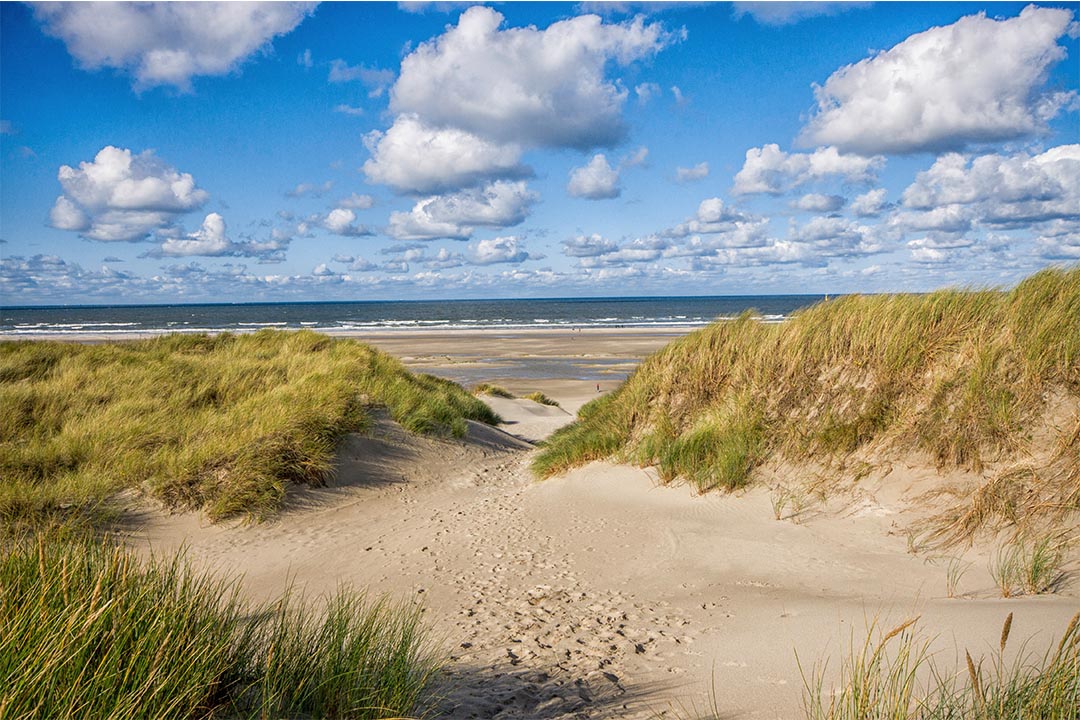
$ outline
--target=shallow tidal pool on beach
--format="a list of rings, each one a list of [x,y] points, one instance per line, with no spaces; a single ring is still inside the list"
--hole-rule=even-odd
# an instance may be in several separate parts
[[[621,383],[640,362],[640,358],[479,358],[448,363],[428,364],[424,362],[407,363],[410,370],[427,373],[469,386],[484,382],[496,382],[509,379],[532,380],[555,378],[570,380],[615,382]]]

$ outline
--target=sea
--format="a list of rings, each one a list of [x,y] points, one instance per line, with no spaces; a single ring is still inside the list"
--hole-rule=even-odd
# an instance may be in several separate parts
[[[541,328],[603,328],[700,327],[719,319],[731,319],[752,308],[767,322],[782,322],[794,311],[824,299],[819,295],[770,295],[762,296],[576,298],[274,303],[18,307],[0,307],[0,335],[11,340],[46,335],[151,335],[174,333],[252,332],[263,328],[300,329],[333,332],[487,329],[508,331]]]

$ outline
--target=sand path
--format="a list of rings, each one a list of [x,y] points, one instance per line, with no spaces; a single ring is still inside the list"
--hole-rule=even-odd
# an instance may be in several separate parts
[[[290,580],[314,596],[346,583],[422,604],[436,638],[451,658],[439,689],[441,715],[454,718],[706,717],[711,686],[721,717],[798,718],[802,685],[795,652],[811,663],[840,649],[853,632],[860,638],[868,618],[881,613],[889,623],[922,613],[921,623],[951,658],[958,643],[977,654],[994,645],[1005,614],[1015,611],[1014,634],[1035,637],[1031,648],[1040,653],[1080,605],[1074,590],[1053,597],[995,599],[984,556],[972,550],[965,557],[974,564],[960,585],[970,598],[945,599],[945,568],[909,554],[896,524],[896,507],[870,499],[853,507],[818,508],[801,523],[774,520],[765,490],[735,496],[694,497],[686,488],[659,487],[649,471],[597,463],[562,477],[537,483],[528,471],[533,446],[503,431],[473,424],[466,441],[415,438],[383,419],[369,437],[350,436],[342,446],[334,487],[294,492],[288,510],[275,521],[256,526],[210,525],[196,515],[144,514],[130,538],[137,547],[168,551],[184,545],[193,562],[223,571],[243,573],[246,590],[259,599],[278,595]],[[520,400],[494,400],[495,409],[512,422],[504,429],[537,440],[571,417],[565,411]],[[588,397],[580,384],[543,387],[572,410]]]

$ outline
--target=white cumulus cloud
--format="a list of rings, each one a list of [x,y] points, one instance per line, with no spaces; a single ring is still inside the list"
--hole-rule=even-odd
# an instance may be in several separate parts
[[[1058,220],[1048,224],[1036,239],[1036,250],[1042,257],[1053,260],[1080,260],[1080,221],[1062,221]]]
[[[1035,156],[1020,154],[1009,156],[991,154],[970,158],[953,153],[939,157],[929,169],[918,174],[914,183],[903,192],[902,200],[905,208],[926,209],[953,204],[968,204],[990,201],[997,205],[1022,206],[1039,218],[1064,214],[1080,214],[1080,144],[1057,146]]]
[[[158,230],[155,236],[162,241],[159,246],[139,255],[152,258],[201,256],[206,257],[256,257],[262,263],[275,263],[284,261],[286,251],[296,234],[305,234],[306,230],[300,226],[272,228],[267,238],[259,239],[244,235],[239,242],[229,239],[225,219],[218,213],[209,213],[204,219],[199,229],[189,234],[174,226]]]
[[[356,224],[357,216],[353,209],[343,207],[339,207],[330,211],[322,221],[323,227],[334,234],[346,237],[357,237],[372,234],[366,226]]]
[[[746,227],[760,224],[763,220],[747,214],[727,204],[719,196],[702,200],[693,218],[665,231],[661,234],[668,237],[685,237],[692,234],[715,234],[732,232],[741,227]]]
[[[370,195],[353,193],[346,197],[341,199],[337,204],[338,207],[346,208],[356,210],[362,210],[369,209],[374,206],[376,200]]]
[[[845,200],[842,196],[834,195],[827,195],[816,193],[811,193],[802,196],[791,204],[797,209],[809,212],[821,212],[825,213],[834,212],[840,209],[844,205]]]
[[[570,173],[567,188],[568,194],[575,197],[593,200],[617,198],[621,193],[619,185],[619,171],[609,165],[604,154],[597,153],[585,166],[574,168]]]
[[[209,198],[208,192],[197,187],[191,174],[181,172],[163,162],[149,150],[135,156],[131,150],[107,146],[99,151],[92,162],[81,162],[77,169],[67,165],[59,167],[58,176],[63,193],[56,201],[50,214],[51,225],[60,229],[77,231],[87,238],[100,241],[135,241],[143,239],[151,232],[171,225],[178,216],[203,205]]]
[[[166,256],[219,256],[233,254],[234,249],[226,234],[226,226],[223,217],[217,213],[210,213],[205,218],[200,228],[196,231],[181,238],[171,238],[162,243],[159,253]]]
[[[583,268],[611,268],[643,263],[655,262],[663,257],[665,251],[671,247],[671,243],[663,238],[651,236],[643,238],[637,238],[618,247],[613,251],[591,256],[581,256],[578,265]]]
[[[1080,143],[1055,147],[1033,156],[1022,153],[1006,156],[995,154],[970,157],[952,153],[939,157],[929,169],[920,173],[902,195],[902,209],[893,214],[892,222],[903,229],[963,232],[976,224],[1017,229],[1029,228],[1056,220],[1080,219]]]
[[[468,251],[469,260],[475,265],[487,265],[503,263],[520,263],[533,258],[525,249],[516,236],[508,236],[481,240],[470,245]]]
[[[533,26],[501,29],[504,17],[492,8],[475,6],[462,13],[456,26],[449,27],[444,34],[422,44],[402,60],[399,77],[391,90],[391,109],[397,113],[415,113],[432,127],[454,127],[495,142],[538,146],[588,148],[614,145],[626,135],[620,114],[628,92],[605,76],[608,63],[625,65],[658,52],[674,39],[657,23],[646,23],[641,17],[620,24],[605,23],[597,15],[583,15],[554,23],[542,31]]]
[[[788,153],[781,150],[777,144],[771,143],[758,148],[751,148],[746,151],[744,165],[735,177],[733,192],[737,194],[751,194],[758,193],[781,194],[790,188],[814,181],[835,177],[848,182],[871,182],[886,161],[882,156],[866,157],[859,155],[842,153],[835,147],[821,147],[810,153]]]
[[[349,270],[359,272],[372,272],[379,269],[378,265],[362,257],[357,257],[351,261],[348,267]]]
[[[613,252],[618,248],[617,243],[598,234],[587,236],[583,235],[562,241],[563,254],[572,257],[593,257]]]
[[[860,154],[899,153],[961,149],[970,144],[1015,139],[1045,130],[1047,120],[1077,101],[1077,92],[1043,92],[1050,67],[1064,59],[1067,51],[1057,41],[1075,25],[1072,10],[1044,8],[1030,5],[1016,18],[995,21],[983,13],[967,16],[950,25],[919,32],[890,49],[834,72],[823,85],[815,88],[818,110],[804,129],[801,139],[808,144],[827,144]]]
[[[495,178],[522,177],[528,172],[520,163],[521,147],[513,144],[498,144],[457,128],[437,128],[427,125],[417,115],[405,114],[399,116],[386,132],[373,131],[364,138],[372,157],[363,164],[363,171],[369,181],[390,185],[402,192],[426,193],[447,191],[476,185]]]
[[[539,196],[528,189],[525,182],[497,181],[482,188],[429,197],[417,202],[409,212],[392,212],[387,234],[399,240],[428,240],[442,238],[461,240],[469,239],[476,227],[507,227],[519,224],[525,220]]]
[[[50,224],[58,229],[82,232],[90,228],[91,222],[88,214],[77,204],[61,194],[56,200],[50,212]]]
[[[874,227],[859,224],[847,218],[832,216],[818,216],[811,219],[801,226],[793,225],[788,240],[809,245],[821,256],[860,255],[880,251],[882,247]]]
[[[273,38],[288,33],[313,11],[315,3],[263,2],[187,2],[163,3],[99,2],[35,3],[34,12],[48,34],[62,40],[73,57],[86,69],[116,68],[132,75],[137,89],[166,85],[189,91],[192,77],[223,75],[233,71],[247,58],[267,46]]]
[[[852,211],[859,217],[875,217],[879,215],[889,206],[886,197],[886,190],[883,188],[876,188],[859,195],[852,201],[851,206]]]
[[[938,207],[923,211],[899,210],[893,213],[889,221],[891,225],[904,231],[934,231],[944,233],[962,233],[971,229],[973,224],[973,215],[970,209],[955,204]]]

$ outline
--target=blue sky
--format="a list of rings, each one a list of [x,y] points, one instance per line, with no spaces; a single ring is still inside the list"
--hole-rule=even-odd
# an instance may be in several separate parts
[[[915,291],[960,284],[1007,285],[1044,266],[1080,261],[1080,7],[1075,3],[590,3],[411,3],[0,4],[0,301],[8,305],[107,303]]]

